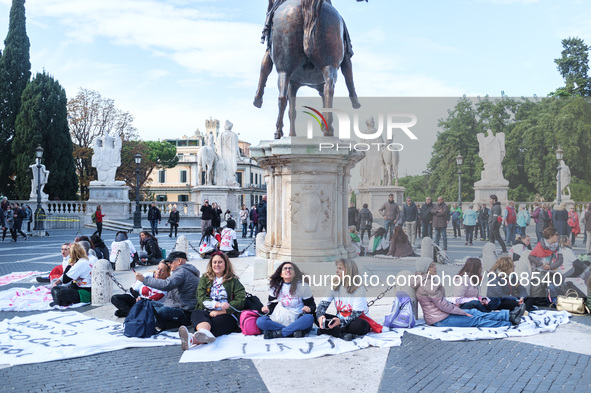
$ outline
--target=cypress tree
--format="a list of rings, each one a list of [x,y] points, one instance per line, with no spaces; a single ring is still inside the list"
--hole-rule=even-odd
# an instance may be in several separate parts
[[[28,199],[31,191],[32,170],[28,167],[34,163],[34,149],[39,144],[44,148],[43,161],[50,173],[47,184],[44,191],[48,193],[50,199],[58,198],[64,200],[76,199],[77,179],[73,153],[73,146],[69,131],[67,116],[67,100],[65,91],[59,82],[44,72],[36,75],[23,92],[21,110],[18,115],[16,123],[16,133],[12,147],[12,152],[15,158],[16,182],[16,189],[18,197],[22,199]]]
[[[12,179],[14,167],[12,166],[13,158],[11,147],[15,133],[15,122],[21,106],[21,96],[31,76],[31,68],[29,51],[30,45],[28,37],[26,33],[25,0],[13,0],[10,12],[8,33],[4,42],[4,50],[0,59],[0,193],[12,195],[14,186]]]

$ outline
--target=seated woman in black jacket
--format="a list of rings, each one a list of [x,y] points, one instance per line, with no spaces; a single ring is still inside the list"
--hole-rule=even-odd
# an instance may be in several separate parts
[[[153,265],[158,265],[162,258],[162,254],[156,238],[147,231],[141,231],[140,234],[140,244],[141,248],[140,255],[140,260],[142,264]]]

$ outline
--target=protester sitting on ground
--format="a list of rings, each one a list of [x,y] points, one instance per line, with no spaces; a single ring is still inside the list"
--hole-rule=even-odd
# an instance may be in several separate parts
[[[509,251],[509,257],[511,257],[513,261],[518,261],[525,250],[531,250],[531,239],[529,235],[525,235],[523,236],[518,236]]]
[[[563,262],[563,255],[557,252],[559,247],[558,242],[559,236],[556,228],[552,227],[548,227],[542,231],[543,238],[535,247],[528,257],[533,271],[557,271]]]
[[[570,240],[568,236],[560,236],[559,241],[559,252],[563,257],[563,264],[560,266],[558,271],[565,277],[579,277],[591,263],[591,262],[587,261],[581,261],[575,254],[572,249]]]
[[[110,253],[104,242],[99,235],[95,234],[90,237],[91,242],[94,246],[94,249],[97,254],[97,258],[100,259],[104,259],[108,261],[110,261]],[[99,254],[100,252],[101,256],[99,258]]]
[[[213,234],[214,229],[211,225],[205,229],[205,232],[200,241],[199,246],[199,251],[201,258],[209,258],[213,252],[217,251],[219,243],[218,242]]]
[[[386,238],[386,232],[385,228],[381,227],[375,232],[374,236],[370,237],[367,249],[367,254],[374,255],[385,255],[389,250],[390,245]]]
[[[223,229],[219,227],[215,228],[214,226],[215,230],[215,232],[214,234],[215,238],[218,242],[219,244],[221,241],[221,234]]]
[[[70,247],[70,261],[62,276],[54,282],[51,292],[53,299],[52,305],[67,306],[77,303],[91,303],[91,277],[92,267],[85,250],[80,243],[73,243]]]
[[[361,239],[359,238],[356,227],[352,225],[348,227],[349,233],[353,247],[354,247],[356,252],[358,256],[363,256],[365,253],[364,247],[362,245]]]
[[[153,277],[145,277],[139,273],[135,273],[136,279],[149,287],[168,292],[163,302],[153,302],[156,313],[157,325],[160,329],[165,330],[176,328],[182,325],[191,325],[191,313],[195,308],[197,302],[196,293],[199,282],[200,271],[192,265],[186,264],[187,260],[187,256],[185,252],[173,251],[164,262],[170,265],[171,275],[165,279],[160,279]]]
[[[319,328],[318,334],[326,334],[349,341],[359,336],[363,336],[369,332],[371,328],[370,322],[374,322],[366,316],[369,310],[367,304],[365,286],[355,286],[356,279],[359,275],[358,267],[354,261],[350,259],[339,259],[335,262],[336,266],[336,275],[334,278],[328,295],[321,300],[318,306],[316,313]],[[327,309],[334,300],[337,315],[326,314]]]
[[[257,319],[256,324],[263,333],[265,339],[281,338],[290,336],[297,337],[304,337],[313,327],[316,308],[315,302],[309,285],[303,282],[301,270],[292,262],[283,262],[269,279],[270,285],[268,301],[268,305],[264,306],[261,311],[266,314]]]
[[[201,279],[197,291],[197,305],[191,316],[191,325],[195,327],[195,333],[191,335],[186,327],[182,326],[179,329],[179,335],[181,339],[182,349],[186,350],[195,345],[213,343],[217,337],[239,331],[237,320],[239,312],[243,309],[246,295],[244,287],[236,276],[231,262],[227,255],[220,251],[216,251],[211,256],[204,275]]]
[[[141,281],[136,281],[129,291],[128,293],[112,295],[111,302],[117,309],[114,313],[115,316],[120,317],[127,317],[132,306],[141,298],[148,299],[154,301],[158,301],[164,298],[167,292],[165,291],[149,287],[145,285]],[[153,277],[156,279],[164,280],[170,276],[170,266],[165,262],[159,262],[156,272],[147,274],[146,277]]]
[[[97,252],[93,243],[89,237],[85,235],[81,235],[83,236],[77,236],[74,241],[75,242],[79,243],[83,241],[88,243],[88,247],[84,246],[88,256],[96,258],[96,260],[101,259],[102,259],[102,254],[100,250]],[[91,260],[92,264],[93,260]]]
[[[480,287],[482,280],[482,264],[480,258],[468,258],[462,268],[454,279],[454,291],[455,305],[462,309],[477,309],[482,312],[490,312],[491,310],[486,307],[489,303],[489,299],[485,297],[480,297]]]
[[[403,230],[401,226],[396,226],[393,233],[389,247],[389,250],[387,254],[389,256],[399,257],[399,258],[412,256],[416,255],[411,245],[408,237]]]
[[[515,325],[519,324],[525,309],[524,305],[513,311],[503,310],[492,313],[485,313],[475,309],[468,309],[464,310],[454,305],[445,298],[445,290],[440,280],[433,280],[433,277],[437,275],[437,266],[431,259],[422,257],[417,259],[416,266],[417,270],[416,275],[412,277],[411,284],[416,289],[416,295],[423,312],[425,322],[429,325],[440,327],[501,327]]]
[[[84,248],[91,266],[93,266],[98,260],[94,251],[95,250],[92,250],[90,242],[86,240],[79,240],[75,242],[79,244]]]
[[[140,234],[140,246],[142,251],[139,252],[140,263],[143,265],[158,265],[162,259],[162,253],[158,243],[158,239],[147,231],[141,231]]]
[[[119,231],[116,235],[115,240],[111,245],[110,261],[115,263],[117,258],[117,253],[114,247],[118,242],[125,242],[128,244],[130,252],[130,261],[132,268],[134,265],[134,259],[137,253],[136,249],[132,242],[128,239],[127,232],[123,231]]]
[[[62,264],[57,266],[52,269],[48,277],[36,277],[37,282],[42,283],[47,283],[52,282],[52,283],[58,279],[62,276],[65,269],[68,265],[70,260],[70,243],[63,243],[61,247]]]
[[[236,223],[231,217],[227,222],[226,228],[224,228],[221,234],[221,238],[220,245],[219,249],[225,253],[228,257],[233,258],[238,257],[240,254],[237,241],[237,236],[235,231]]]
[[[514,263],[511,257],[500,257],[491,268],[492,277],[487,277],[487,295],[490,300],[489,308],[503,310],[513,310],[524,303],[528,296],[527,292],[524,286],[520,285],[520,277],[514,273]],[[527,303],[527,310],[532,311],[531,303]]]

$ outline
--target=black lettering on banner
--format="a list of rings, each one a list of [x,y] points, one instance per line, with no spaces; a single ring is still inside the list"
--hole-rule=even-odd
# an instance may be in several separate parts
[[[245,355],[246,353],[246,351],[247,343],[243,343],[242,348],[242,354]]]
[[[32,339],[28,341],[35,344],[40,344],[47,347],[51,347],[48,343],[49,341],[53,341],[49,338],[39,338],[35,339]]]
[[[61,319],[66,317],[68,316],[58,316],[54,318],[47,319],[47,321],[51,321],[53,322],[59,320],[57,319]],[[58,323],[57,321],[56,323]],[[61,323],[60,321],[59,323]]]
[[[75,331],[65,330],[62,329],[61,331],[52,331],[48,333],[54,335],[59,335],[65,337],[75,336],[79,333]]]
[[[280,350],[280,352],[283,352],[285,348],[286,349],[290,349],[291,351],[291,348],[283,344],[279,343],[277,345]]]
[[[303,349],[299,349],[300,352],[304,354],[308,354],[312,351],[313,347],[313,342],[306,342],[308,345],[308,349],[307,351]]]
[[[266,351],[269,352],[270,352],[270,349],[271,345],[269,344],[265,344],[266,348]]]
[[[47,325],[42,324],[38,322],[33,322],[25,326],[28,328],[45,331],[46,330],[50,330],[54,328]]]
[[[30,337],[30,335],[24,334],[10,334],[10,339],[15,340],[28,340]]]
[[[90,321],[100,321],[99,319],[95,318],[88,318],[88,319],[72,321],[70,322],[68,322],[65,324],[76,327],[77,324],[83,324]]]
[[[333,341],[332,342],[332,338],[329,338],[328,341],[329,345],[330,343],[331,349],[334,349],[335,347],[335,345]]]

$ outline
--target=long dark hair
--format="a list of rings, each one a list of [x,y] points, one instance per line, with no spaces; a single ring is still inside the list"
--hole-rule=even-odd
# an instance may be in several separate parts
[[[153,239],[158,247],[158,241],[156,237],[155,237],[147,231],[142,231],[139,233],[143,233],[145,237],[144,240],[140,240],[140,245],[142,250],[143,250],[149,239]]]
[[[393,233],[392,237],[392,241],[396,243],[405,243],[408,241],[408,237],[403,230],[401,226],[396,226]]]
[[[466,274],[470,277],[474,276],[478,277],[478,283],[480,284],[482,277],[481,273],[482,263],[479,258],[468,258],[462,269],[458,272],[457,276],[462,276]]]
[[[211,237],[213,236],[213,232],[214,230],[212,226],[210,226],[206,228],[204,234],[201,239],[199,245],[201,245],[205,239],[206,242],[209,242]]]
[[[377,229],[374,235],[376,237],[384,237],[384,234],[385,236],[387,232],[386,232],[385,228],[381,227]]]
[[[281,275],[283,268],[286,264],[290,264],[293,268],[294,274],[293,278],[291,282],[290,294],[293,296],[295,293],[299,284],[302,282],[302,274],[299,268],[294,263],[290,262],[283,262],[270,277],[269,280],[270,287],[273,291],[275,297],[279,297],[278,296],[281,290],[282,284],[284,283],[283,279]]]

